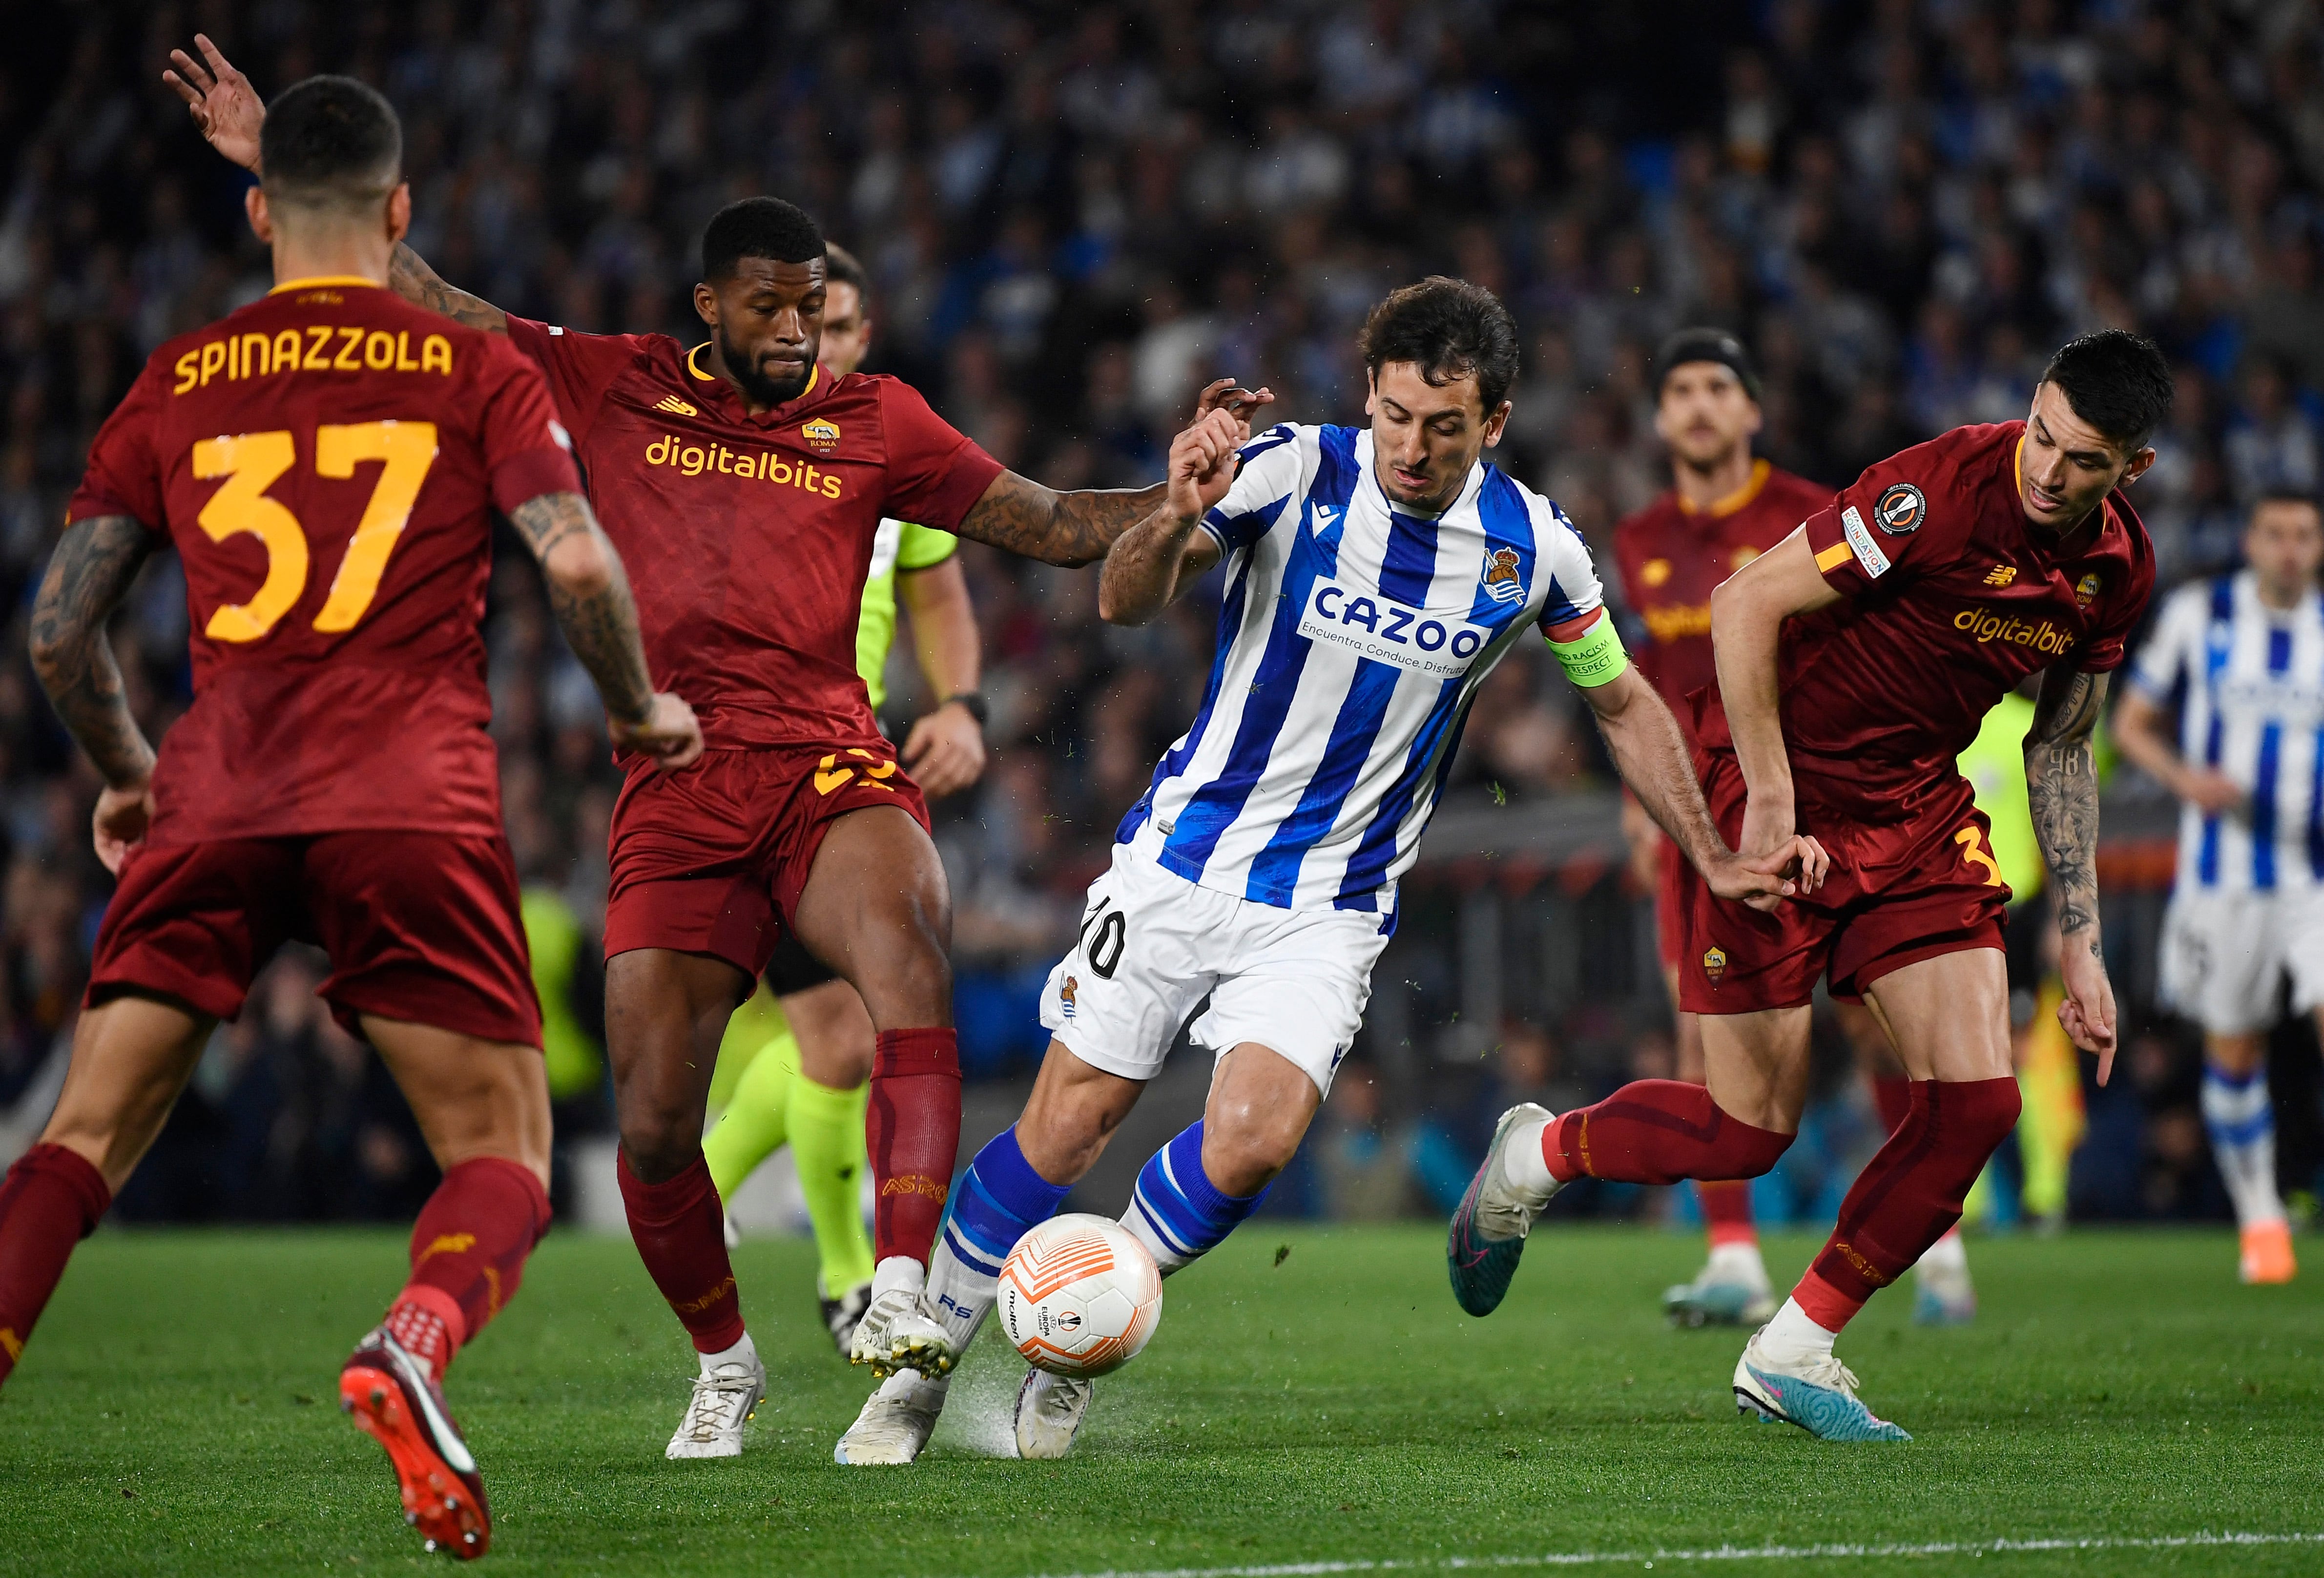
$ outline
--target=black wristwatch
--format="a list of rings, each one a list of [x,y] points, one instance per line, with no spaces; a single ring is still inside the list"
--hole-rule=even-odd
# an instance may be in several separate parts
[[[989,724],[990,708],[987,699],[979,691],[968,691],[947,697],[942,706],[960,705],[972,715],[982,730]]]

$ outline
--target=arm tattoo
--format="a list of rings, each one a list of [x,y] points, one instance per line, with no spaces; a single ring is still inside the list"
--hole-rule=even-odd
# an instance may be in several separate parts
[[[955,533],[1028,557],[1063,566],[1084,566],[1102,558],[1117,539],[1166,502],[1167,484],[1157,484],[1144,489],[1057,493],[1010,472],[1002,472],[962,521]]]
[[[644,722],[652,708],[652,692],[633,599],[620,557],[601,531],[586,500],[575,493],[540,494],[518,506],[510,518],[542,567],[555,619],[579,661],[595,683],[609,714],[625,724]],[[607,572],[598,585],[567,586],[551,558],[561,546],[593,540]]]
[[[38,678],[69,731],[113,788],[128,788],[150,778],[155,755],[127,707],[123,680],[106,634],[106,620],[124,596],[155,545],[153,535],[131,516],[104,516],[81,521],[65,532],[46,572],[31,620],[30,655]]]
[[[2089,946],[2096,952],[2099,910],[2095,861],[2098,833],[2098,796],[2089,739],[2108,686],[2107,675],[2052,670],[2043,680],[2034,721],[2024,744],[2030,817],[2056,887],[2057,923],[2062,940],[2089,931]]]
[[[399,241],[391,256],[388,287],[401,299],[471,328],[491,332],[506,332],[507,319],[503,310],[446,283],[410,246]]]

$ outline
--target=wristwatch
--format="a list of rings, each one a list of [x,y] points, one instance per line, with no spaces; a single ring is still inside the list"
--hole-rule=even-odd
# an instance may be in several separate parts
[[[961,705],[982,729],[989,724],[990,707],[987,699],[979,691],[967,691],[946,697],[942,706]]]

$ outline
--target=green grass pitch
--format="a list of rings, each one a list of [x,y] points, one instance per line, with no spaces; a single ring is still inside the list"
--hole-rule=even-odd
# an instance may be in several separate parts
[[[2228,1232],[2077,1233],[1972,1245],[1985,1310],[1969,1330],[1914,1330],[1904,1290],[1882,1296],[1842,1341],[1871,1405],[1917,1434],[1908,1447],[1835,1446],[1737,1417],[1727,1389],[1740,1335],[1668,1330],[1655,1296],[1699,1263],[1696,1240],[1648,1231],[1544,1229],[1500,1314],[1471,1322],[1452,1305],[1433,1229],[1290,1230],[1259,1222],[1169,1287],[1162,1326],[1146,1355],[1104,1384],[1077,1454],[1058,1464],[993,1460],[1019,1370],[989,1329],[965,1365],[936,1444],[915,1469],[839,1469],[830,1451],[866,1390],[815,1329],[804,1243],[752,1243],[737,1264],[772,1385],[739,1462],[669,1463],[660,1451],[685,1398],[690,1356],[625,1241],[554,1235],[534,1259],[521,1297],[455,1369],[451,1396],[482,1461],[499,1521],[487,1573],[848,1574],[848,1578],[964,1578],[1361,1563],[1405,1572],[1555,1567],[1588,1553],[1581,1571],[1991,1573],[2318,1573],[2324,1543],[2137,1545],[2201,1534],[2324,1535],[2324,1276],[2272,1290],[2237,1287]],[[0,1403],[0,1573],[441,1572],[402,1526],[383,1456],[336,1412],[336,1365],[399,1281],[401,1242],[390,1233],[106,1233],[85,1245]],[[1706,1558],[1717,1547],[1957,1546],[1878,1555]],[[1779,1280],[1798,1271],[1815,1241],[1793,1234],[1768,1246]],[[1977,1542],[2103,1539],[2104,1547],[1967,1551]]]

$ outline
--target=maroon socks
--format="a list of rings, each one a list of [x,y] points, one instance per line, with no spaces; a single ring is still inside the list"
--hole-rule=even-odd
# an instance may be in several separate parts
[[[1754,1127],[1720,1111],[1704,1086],[1677,1081],[1648,1080],[1631,1083],[1596,1104],[1563,1113],[1549,1125],[1544,1135],[1545,1158],[1552,1176],[1564,1183],[1584,1176],[1612,1181],[1668,1186],[1683,1179],[1713,1180],[1748,1179],[1769,1171],[1794,1137]]]
[[[447,1171],[416,1221],[410,1243],[411,1276],[383,1323],[401,1345],[428,1365],[439,1381],[453,1356],[515,1295],[527,1257],[549,1227],[550,1211],[546,1193],[531,1169],[507,1158],[484,1158],[460,1163]]]
[[[962,1106],[956,1034],[951,1028],[917,1028],[879,1032],[871,1079],[866,1138],[875,1186],[874,1240],[876,1259],[901,1256],[926,1264],[942,1220],[959,1143]]]
[[[111,1204],[111,1192],[95,1167],[75,1152],[60,1145],[36,1144],[12,1166],[0,1184],[0,1383],[12,1372],[77,1243],[93,1230]]]
[[[735,1345],[746,1334],[737,1289],[724,1241],[723,1208],[706,1160],[698,1155],[687,1169],[661,1184],[647,1184],[636,1178],[624,1153],[618,1161],[618,1177],[632,1238],[647,1270],[688,1333],[697,1352],[715,1353]]]
[[[2015,1125],[2022,1103],[2015,1077],[1964,1082],[1906,1081],[1910,1101],[1900,1122],[1848,1193],[1831,1237],[1792,1295],[1812,1321],[1830,1331],[1840,1331],[1876,1290],[1892,1282],[1959,1221],[1965,1196],[1987,1159]]]

